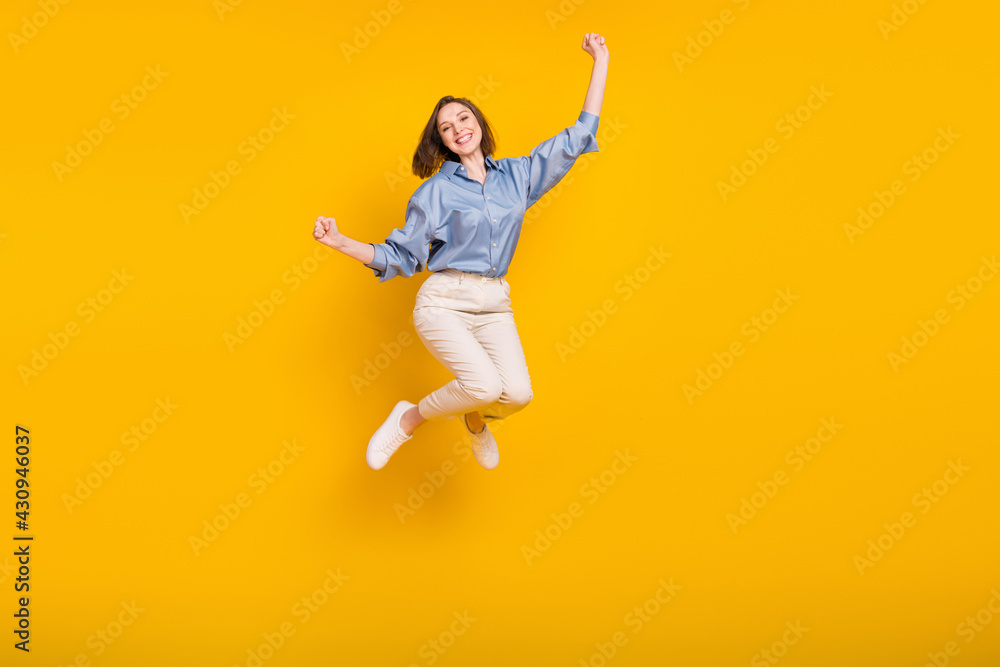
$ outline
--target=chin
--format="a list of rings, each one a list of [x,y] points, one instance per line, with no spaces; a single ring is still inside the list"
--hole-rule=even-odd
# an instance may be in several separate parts
[[[462,150],[467,150],[469,154],[474,153],[476,149],[480,145],[480,140],[473,136],[473,139],[468,143],[461,145],[454,145],[452,149],[456,154],[462,154]]]

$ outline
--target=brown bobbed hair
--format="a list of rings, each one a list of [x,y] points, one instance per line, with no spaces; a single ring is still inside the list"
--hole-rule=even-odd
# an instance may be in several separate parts
[[[444,143],[438,131],[437,122],[438,114],[442,107],[452,102],[457,102],[467,107],[476,118],[480,126],[482,135],[480,146],[484,157],[493,155],[496,143],[492,129],[482,113],[473,102],[463,97],[444,96],[437,103],[423,131],[418,145],[413,157],[412,168],[413,173],[424,180],[437,172],[444,161],[460,162],[459,156],[448,148]]]

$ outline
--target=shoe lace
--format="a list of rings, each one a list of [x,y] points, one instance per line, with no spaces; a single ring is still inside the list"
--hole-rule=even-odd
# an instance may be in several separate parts
[[[407,435],[401,431],[397,431],[380,449],[387,455],[390,456],[398,449],[400,445],[408,439]]]
[[[488,437],[485,437],[488,431],[488,425],[484,425],[483,430],[479,433],[475,433],[470,430],[473,447],[484,454],[489,454],[496,453],[497,451],[494,440]]]

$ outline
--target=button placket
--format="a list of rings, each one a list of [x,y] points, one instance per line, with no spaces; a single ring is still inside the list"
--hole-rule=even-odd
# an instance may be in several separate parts
[[[492,265],[495,260],[494,251],[491,249],[496,247],[497,228],[495,224],[491,224],[490,229],[490,236],[491,246],[489,250],[489,254],[490,264]],[[485,203],[484,206],[488,217],[491,218],[493,223],[496,223],[496,217],[493,217],[491,211],[491,207],[489,203]],[[490,196],[485,194],[485,184],[484,182],[483,191],[486,202],[490,202],[491,200]],[[491,270],[496,271],[496,267],[494,265]]]

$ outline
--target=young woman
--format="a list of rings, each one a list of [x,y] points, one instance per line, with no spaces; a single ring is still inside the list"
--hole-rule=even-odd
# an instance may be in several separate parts
[[[413,158],[413,172],[425,180],[408,200],[404,227],[392,231],[383,244],[363,243],[341,234],[333,217],[318,216],[314,230],[315,239],[363,263],[382,282],[397,276],[409,277],[426,268],[431,273],[417,293],[412,322],[423,344],[456,377],[415,404],[401,399],[369,441],[366,456],[369,467],[380,470],[402,443],[410,440],[415,429],[429,419],[461,417],[477,461],[486,469],[494,469],[500,460],[496,443],[486,424],[506,417],[524,408],[532,398],[531,382],[513,314],[506,275],[517,244],[525,211],[562,179],[582,153],[598,151],[596,136],[610,56],[603,35],[586,33],[582,47],[594,60],[583,108],[576,123],[535,147],[528,156],[494,160],[494,134],[480,110],[469,99],[444,96],[435,106]]]

